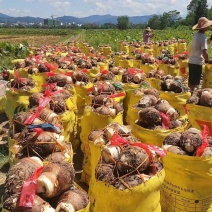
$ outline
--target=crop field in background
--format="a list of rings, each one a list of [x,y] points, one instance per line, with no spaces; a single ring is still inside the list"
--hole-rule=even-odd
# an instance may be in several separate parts
[[[87,29],[89,30],[81,29],[48,29],[16,28],[0,28],[0,48],[2,47],[1,43],[8,43],[12,45],[17,45],[21,43],[28,45],[28,46],[37,47],[45,45],[51,45],[64,44],[70,41],[80,41],[85,42],[92,46],[96,48],[100,45],[107,45],[111,46],[114,52],[118,50],[118,46],[119,42],[124,41],[141,41],[142,37],[143,30],[139,29],[117,30],[119,29]],[[165,30],[154,30],[155,37],[151,40],[155,41],[159,41],[168,40],[174,38],[181,39],[185,39],[188,45],[191,41],[194,31],[187,27],[178,27],[177,29],[169,28]],[[7,65],[12,58],[8,56],[1,59],[0,66],[1,68],[3,63],[3,65]],[[209,47],[209,56],[212,57],[212,43]],[[208,31],[206,35],[209,38],[212,31]]]

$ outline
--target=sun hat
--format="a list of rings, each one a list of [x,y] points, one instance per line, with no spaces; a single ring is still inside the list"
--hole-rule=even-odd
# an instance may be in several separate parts
[[[152,28],[148,27],[144,30],[149,31],[151,31],[151,29]]]
[[[207,19],[206,17],[202,17],[198,19],[198,23],[191,28],[194,30],[198,30],[203,29],[212,25],[212,21]]]

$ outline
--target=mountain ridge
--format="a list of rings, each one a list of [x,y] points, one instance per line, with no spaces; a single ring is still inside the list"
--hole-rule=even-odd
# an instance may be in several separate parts
[[[55,18],[56,20],[60,20],[63,24],[71,23],[80,24],[86,24],[91,23],[99,25],[105,24],[106,23],[117,24],[117,18],[120,16],[115,16],[108,14],[104,15],[93,15],[85,17],[80,17],[82,18],[71,16],[63,16]],[[0,23],[16,23],[18,22],[29,23],[27,24],[32,23],[38,24],[39,23],[43,23],[44,18],[28,16],[18,17],[14,17],[0,13]],[[129,17],[129,21],[133,24],[142,24],[148,22],[148,20],[154,15],[145,15],[143,16],[127,16]]]

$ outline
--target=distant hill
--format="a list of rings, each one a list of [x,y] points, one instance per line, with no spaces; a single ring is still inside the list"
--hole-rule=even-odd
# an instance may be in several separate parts
[[[107,14],[105,15],[94,15],[86,17],[80,18],[71,16],[67,16],[57,17],[56,19],[61,21],[63,23],[73,23],[79,24],[94,23],[98,25],[101,25],[107,23],[117,24],[117,20],[118,16],[114,16]],[[43,18],[27,16],[23,17],[14,17],[10,16],[0,13],[0,23],[15,23],[19,22],[28,23],[41,23],[43,22]],[[152,16],[153,15],[148,15],[144,16],[131,16],[133,17],[127,16],[129,17],[129,21],[134,24],[146,23]]]

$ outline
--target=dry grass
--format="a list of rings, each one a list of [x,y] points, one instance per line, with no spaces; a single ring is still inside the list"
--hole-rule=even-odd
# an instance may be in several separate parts
[[[16,36],[12,35],[0,35],[0,42],[8,42],[14,44],[18,44],[23,42],[27,42],[29,45],[37,47],[44,45],[56,45],[56,44],[65,42],[69,37],[70,39],[70,35],[64,36],[61,35],[61,36],[48,35],[44,36],[40,35],[33,36],[27,35],[28,36],[20,35]]]

